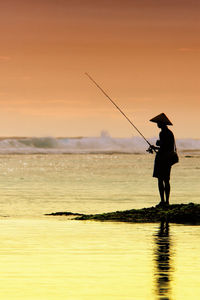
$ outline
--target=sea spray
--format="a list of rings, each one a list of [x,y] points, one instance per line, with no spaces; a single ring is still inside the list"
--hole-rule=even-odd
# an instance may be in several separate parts
[[[142,138],[137,136],[126,138],[121,138],[111,137],[108,132],[102,131],[101,135],[97,137],[88,137],[66,138],[43,137],[11,138],[2,138],[0,141],[0,154],[12,154],[16,153],[27,154],[35,154],[42,153],[40,154],[51,153],[57,154],[64,153],[122,153],[128,153],[132,154],[139,153],[146,153],[147,146],[145,142]],[[200,151],[200,139],[178,139],[176,140],[178,151]],[[155,144],[157,138],[150,138],[148,139],[151,144]]]

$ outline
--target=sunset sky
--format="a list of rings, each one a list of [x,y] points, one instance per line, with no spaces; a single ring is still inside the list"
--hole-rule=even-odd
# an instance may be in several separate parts
[[[200,138],[200,83],[200,1],[185,0],[49,0],[1,0],[0,5],[0,35],[1,39],[0,56],[0,136],[98,136],[102,130],[106,130],[113,136],[123,137],[137,134],[126,121],[87,78],[83,72],[88,72],[97,81],[128,115],[143,133],[147,137],[156,136],[158,131],[155,125],[147,120],[164,111],[174,124],[173,130],[177,138],[184,138],[188,137]]]

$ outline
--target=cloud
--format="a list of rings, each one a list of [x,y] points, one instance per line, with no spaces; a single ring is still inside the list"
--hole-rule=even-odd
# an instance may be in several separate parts
[[[0,56],[0,61],[7,61],[11,60],[11,57],[7,56]]]

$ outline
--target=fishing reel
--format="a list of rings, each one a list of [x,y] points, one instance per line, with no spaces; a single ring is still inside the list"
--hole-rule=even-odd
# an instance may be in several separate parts
[[[151,154],[153,154],[153,150],[152,150],[151,146],[145,151]]]
[[[145,151],[151,154],[154,154],[152,153],[156,152],[156,147],[152,145],[150,145],[148,149]]]

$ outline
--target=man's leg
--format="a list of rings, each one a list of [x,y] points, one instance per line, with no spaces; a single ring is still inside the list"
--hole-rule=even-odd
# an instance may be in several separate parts
[[[158,178],[158,186],[160,195],[161,203],[164,204],[164,195],[165,191],[164,182],[162,179]]]
[[[169,204],[170,188],[170,184],[169,180],[164,180],[165,185],[164,192],[165,190],[166,204]]]

